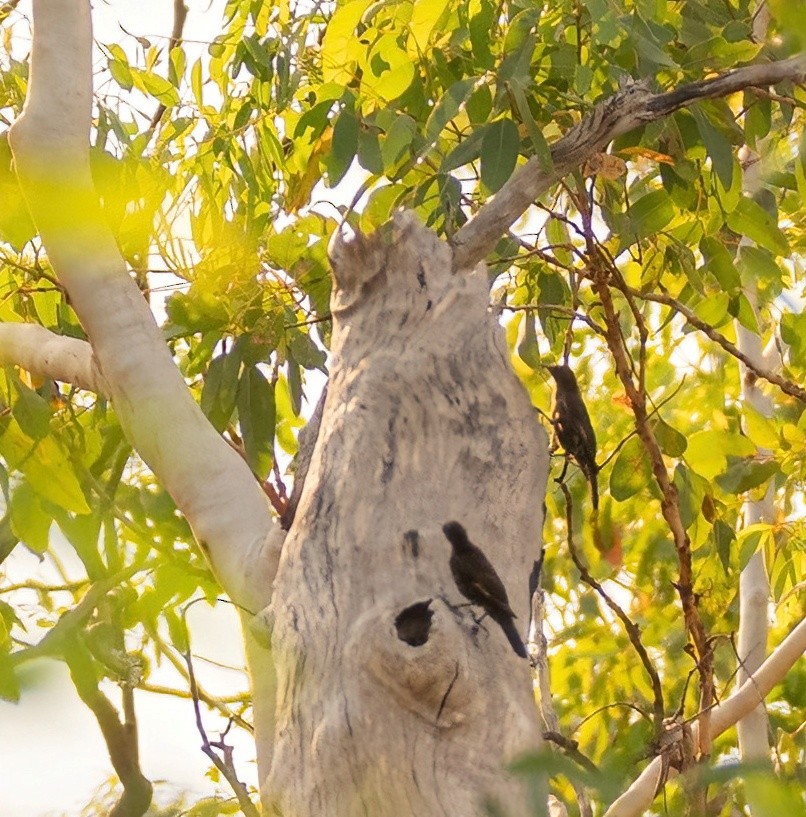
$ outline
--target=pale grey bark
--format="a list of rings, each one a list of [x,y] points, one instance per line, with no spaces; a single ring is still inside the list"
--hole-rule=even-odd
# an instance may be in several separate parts
[[[523,788],[503,772],[505,762],[521,750],[538,748],[541,739],[528,662],[516,656],[497,624],[487,619],[479,626],[455,586],[448,565],[450,549],[440,526],[458,519],[495,566],[505,584],[523,636],[529,621],[529,572],[541,548],[542,504],[548,469],[547,438],[524,391],[512,372],[501,328],[487,310],[487,281],[484,269],[454,276],[450,248],[408,214],[399,214],[390,230],[333,247],[333,366],[321,427],[295,520],[284,546],[270,611],[278,680],[274,762],[264,790],[282,813],[330,816],[423,814],[462,817],[480,814],[485,796],[500,800],[514,816],[528,809]]]

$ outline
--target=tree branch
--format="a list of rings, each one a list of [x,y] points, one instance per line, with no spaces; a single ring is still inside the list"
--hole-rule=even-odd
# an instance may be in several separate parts
[[[79,339],[58,335],[36,324],[20,323],[0,323],[0,365],[16,365],[37,376],[65,382],[104,396],[108,395],[108,387],[95,359],[90,344]]]
[[[172,31],[168,45],[168,57],[169,63],[171,51],[181,43],[184,26],[187,17],[188,9],[183,0],[174,0],[174,15]],[[153,132],[161,120],[167,109],[167,107],[161,102],[153,115],[146,132]]]
[[[633,297],[666,305],[680,314],[694,327],[720,346],[723,350],[743,363],[747,369],[757,377],[765,380],[779,387],[781,391],[801,401],[806,403],[806,390],[780,375],[765,368],[759,362],[760,356],[755,360],[726,338],[714,328],[700,318],[688,307],[678,300],[666,294],[660,293],[646,293],[627,287],[626,289]]]
[[[593,237],[589,235],[593,286],[602,303],[607,331],[607,343],[614,360],[616,373],[624,388],[634,414],[636,430],[649,456],[652,471],[662,496],[661,511],[672,535],[679,565],[679,579],[676,586],[681,601],[686,629],[694,644],[697,666],[700,676],[700,717],[704,723],[709,719],[714,696],[713,669],[713,651],[701,617],[697,608],[697,599],[693,589],[694,577],[690,540],[681,516],[677,489],[667,472],[660,447],[649,422],[646,397],[641,381],[636,385],[632,371],[632,362],[621,333],[618,313],[613,302],[609,284],[612,277],[616,279],[618,288],[623,291],[618,270],[595,246]],[[706,741],[711,731],[703,727],[700,754],[708,755],[710,748]],[[635,316],[641,326],[640,315]]]
[[[23,192],[52,264],[91,342],[97,366],[128,439],[159,478],[187,518],[228,594],[244,606],[256,612],[268,603],[281,539],[269,536],[275,530],[266,498],[247,466],[211,426],[189,392],[147,304],[130,275],[101,210],[90,172],[89,143],[92,104],[91,23],[89,0],[34,0],[34,36],[28,97],[22,114],[10,130],[9,139]]]
[[[758,706],[806,651],[806,617],[792,631],[768,657],[759,669],[742,684],[735,693],[713,708],[711,712],[709,742],[725,731]],[[664,762],[662,757],[656,757],[646,768],[625,793],[620,796],[605,813],[605,817],[637,817],[649,807],[664,782]],[[699,740],[699,723],[693,723],[692,728],[692,737],[695,743]],[[676,774],[676,770],[668,768],[670,778]]]
[[[114,706],[98,687],[98,680],[89,651],[79,637],[75,637],[63,654],[79,696],[95,716],[106,744],[113,767],[123,787],[123,794],[110,812],[110,817],[139,817],[147,811],[151,803],[153,786],[140,770],[136,722],[131,689],[123,688],[125,718],[122,723]]]
[[[224,743],[225,732],[218,741],[212,742],[208,738],[201,714],[198,690],[190,651],[189,647],[184,657],[186,663],[197,728],[202,739],[202,750],[208,757],[229,783],[238,800],[242,813],[247,817],[259,817],[257,809],[249,796],[246,786],[239,779],[233,763],[232,748]],[[216,748],[223,754],[223,758],[217,753]]]
[[[713,78],[684,85],[667,93],[653,94],[644,81],[631,83],[595,107],[593,111],[551,147],[551,167],[544,167],[539,157],[533,157],[516,171],[493,198],[483,206],[475,216],[458,230],[451,243],[454,249],[454,269],[469,270],[488,255],[505,232],[544,192],[595,153],[603,151],[613,139],[647,122],[658,120],[698,100],[725,96],[748,87],[765,87],[786,80],[801,81],[806,73],[806,55],[802,54],[787,60],[738,68]]]

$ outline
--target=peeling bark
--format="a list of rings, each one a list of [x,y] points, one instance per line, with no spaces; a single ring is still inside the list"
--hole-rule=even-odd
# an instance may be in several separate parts
[[[333,367],[320,430],[293,526],[284,546],[270,611],[278,679],[274,764],[263,788],[282,814],[351,815],[429,814],[478,815],[485,797],[501,802],[513,815],[526,813],[527,797],[501,769],[519,751],[539,746],[540,732],[528,664],[515,655],[499,627],[486,620],[479,625],[453,582],[449,567],[450,546],[440,529],[447,520],[459,519],[504,580],[523,637],[529,621],[529,571],[541,548],[542,505],[548,469],[548,442],[525,393],[512,372],[500,328],[487,310],[487,282],[483,268],[462,276],[453,275],[451,250],[408,214],[400,214],[388,231],[333,245]]]

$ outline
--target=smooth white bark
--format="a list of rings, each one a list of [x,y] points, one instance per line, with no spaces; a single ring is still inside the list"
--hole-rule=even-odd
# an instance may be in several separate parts
[[[46,247],[51,264],[68,293],[92,345],[96,365],[127,436],[184,512],[225,590],[242,605],[256,611],[268,601],[280,540],[269,536],[273,527],[265,496],[242,459],[216,433],[193,400],[173,360],[145,300],[129,275],[99,206],[89,168],[89,138],[92,97],[90,3],[86,0],[34,0],[34,37],[28,97],[22,114],[8,134],[17,171],[32,215]]]
[[[90,344],[82,340],[58,335],[36,324],[16,323],[0,323],[0,365],[17,365],[36,376],[65,382],[104,396],[108,395],[108,386],[99,370]]]
[[[756,672],[749,678],[728,698],[713,708],[710,725],[712,740],[752,712],[781,680],[806,651],[806,619],[803,619],[770,655]],[[618,798],[605,813],[605,817],[637,817],[650,807],[662,783],[663,759],[657,756],[646,768],[625,793]],[[699,734],[698,723],[691,724],[691,739],[693,745],[697,745]],[[676,770],[669,768],[669,779],[676,776]]]
[[[766,651],[768,628],[770,594],[768,577],[763,554],[760,550],[753,555],[741,573],[739,590],[740,606],[740,622],[737,641],[738,662],[737,684],[741,685],[761,665]],[[740,754],[743,760],[769,759],[768,719],[764,706],[760,705],[737,723]],[[746,500],[744,504],[744,523],[749,526],[760,523],[770,523],[775,519],[774,486],[771,481],[763,497]],[[743,366],[742,395],[745,403],[767,418],[773,415],[772,400],[764,394]],[[737,346],[755,362],[762,363],[763,357],[760,335],[747,330],[737,323]],[[756,310],[756,282],[751,282],[743,289],[755,312]],[[771,456],[771,451],[759,450],[759,456]]]
[[[766,652],[770,595],[769,580],[763,553],[759,551],[753,555],[741,573],[739,590],[740,606],[740,620],[737,642],[738,661],[737,684],[742,685],[760,666]],[[743,761],[770,759],[768,718],[764,705],[759,705],[736,724],[740,754]],[[772,479],[764,495],[758,499],[748,498],[744,504],[744,522],[748,526],[763,522],[771,524],[775,517],[774,484]],[[747,368],[740,366],[743,403],[767,418],[773,416],[773,404],[771,398],[764,394]],[[760,335],[745,328],[739,321],[735,321],[738,348],[757,366],[767,365]],[[743,168],[743,193],[753,195],[762,183],[760,157],[746,147],[742,150],[750,160]],[[766,0],[759,0],[753,22],[753,37],[758,42],[766,41],[770,20],[770,11]],[[757,281],[751,279],[745,282],[743,288],[757,323],[761,325],[759,318]],[[751,815],[759,815],[763,809],[755,802],[755,793],[749,789],[746,793]],[[759,449],[759,457],[771,457],[773,452]],[[780,357],[771,368],[781,371]],[[739,245],[753,243],[748,239],[743,237]]]

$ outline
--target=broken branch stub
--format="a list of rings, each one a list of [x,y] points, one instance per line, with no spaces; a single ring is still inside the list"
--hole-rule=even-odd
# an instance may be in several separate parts
[[[330,815],[478,815],[484,799],[492,798],[513,815],[528,813],[523,788],[505,772],[505,763],[520,751],[537,748],[540,736],[528,662],[516,656],[502,631],[459,593],[449,569],[450,546],[440,529],[447,520],[460,520],[504,581],[523,638],[529,624],[529,570],[541,547],[542,507],[548,468],[548,440],[510,366],[501,328],[488,310],[485,269],[455,276],[451,249],[406,212],[377,234],[333,242],[333,365],[319,433],[292,528],[284,545],[269,614],[279,685],[273,766],[263,788],[282,813]]]

